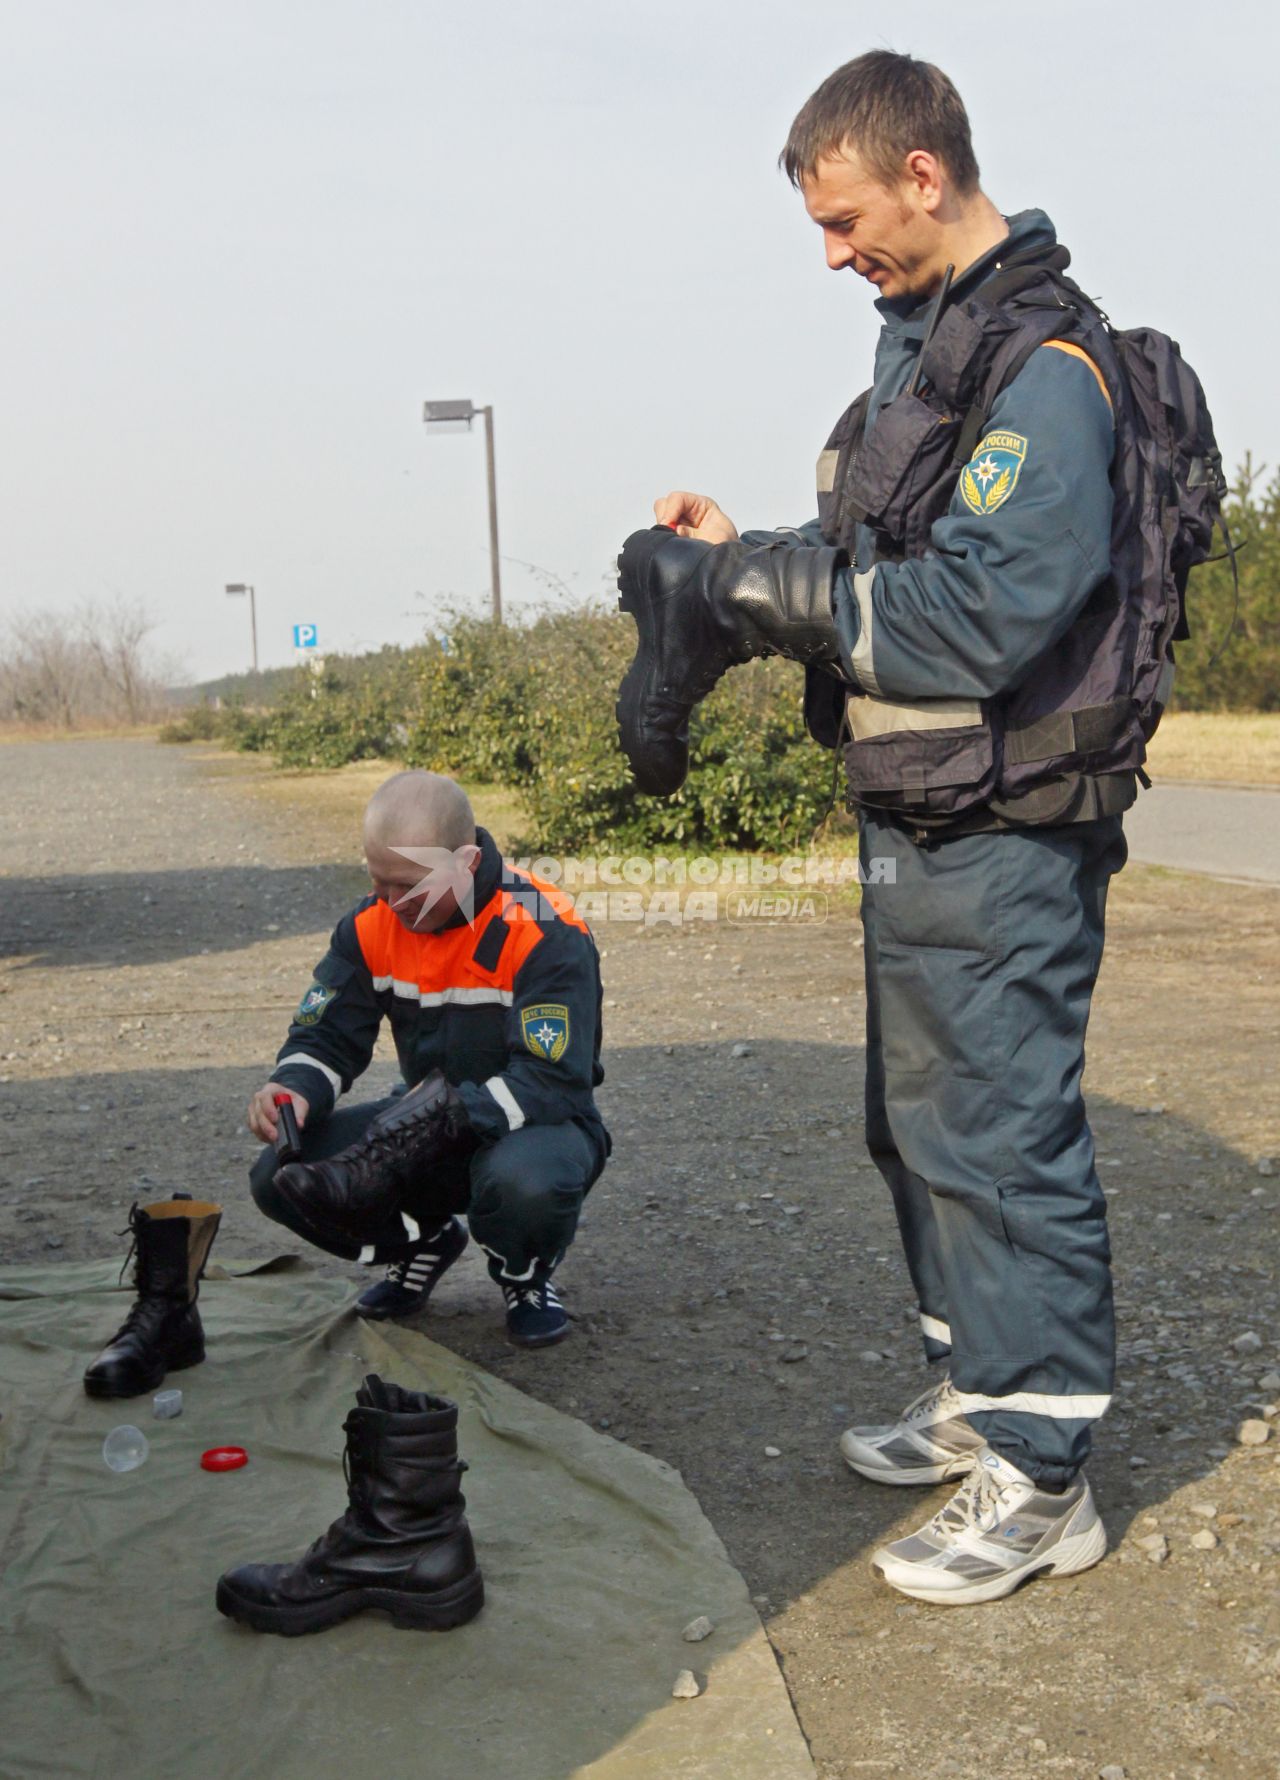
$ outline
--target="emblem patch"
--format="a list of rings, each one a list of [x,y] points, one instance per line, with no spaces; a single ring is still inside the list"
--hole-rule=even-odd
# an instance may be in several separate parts
[[[319,1022],[331,1001],[336,997],[338,990],[314,981],[303,997],[294,1017],[294,1023],[305,1026],[313,1026]]]
[[[563,1053],[569,1041],[569,1009],[563,1004],[541,1004],[521,1009],[521,1030],[526,1047],[536,1056],[548,1061],[557,1061]]]
[[[1004,504],[1013,493],[1028,449],[1028,440],[1023,436],[1008,432],[992,432],[985,437],[961,474],[960,488],[965,504],[976,514],[989,514]]]

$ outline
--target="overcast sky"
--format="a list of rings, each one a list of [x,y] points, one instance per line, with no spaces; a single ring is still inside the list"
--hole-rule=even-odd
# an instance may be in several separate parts
[[[291,660],[291,624],[314,621],[328,650],[412,641],[452,601],[483,610],[489,595],[482,436],[426,437],[422,399],[464,397],[495,404],[504,590],[513,611],[546,595],[531,563],[580,597],[602,589],[617,545],[671,485],[710,491],[741,525],[797,522],[813,513],[813,462],[835,417],[867,381],[876,325],[869,286],[825,268],[820,237],[775,164],[792,115],[834,65],[880,44],[937,61],[967,102],[986,191],[1005,212],[1043,206],[1072,250],[1076,274],[1121,326],[1147,322],[1172,332],[1204,379],[1226,460],[1278,457],[1277,11],[1232,0],[996,5],[765,4],[763,0],[543,0],[541,5],[420,0],[2,0],[0,70],[5,259],[0,298],[5,347],[0,612],[136,595],[162,620],[159,640],[197,679],[248,664],[248,613],[223,584],[256,584],[263,665]]]

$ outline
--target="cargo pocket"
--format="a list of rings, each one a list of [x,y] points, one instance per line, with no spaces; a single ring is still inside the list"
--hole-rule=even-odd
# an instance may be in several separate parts
[[[999,1007],[999,973],[997,961],[985,951],[933,946],[910,946],[881,941],[877,949],[883,1052],[886,1075],[937,1077],[942,1090],[950,1079],[970,1085],[993,1082],[991,1054]]]
[[[956,814],[990,798],[996,784],[997,762],[994,735],[982,700],[940,699],[901,703],[870,695],[850,695],[847,702],[847,729],[851,738],[843,750],[850,790],[883,808],[943,814]]]
[[[1009,1160],[1003,1136],[1001,1065],[1003,1023],[1000,962],[986,949],[906,945],[880,940],[876,960],[886,1117],[895,1142],[908,1166],[927,1181],[932,1189],[967,1202],[982,1203],[989,1216],[995,1181],[1008,1171]]]
[[[916,555],[922,553],[934,521],[947,511],[956,480],[951,464],[960,421],[937,411],[916,395],[901,395],[884,407],[875,420],[873,448],[860,453],[853,469],[847,499],[877,534],[881,550]]]

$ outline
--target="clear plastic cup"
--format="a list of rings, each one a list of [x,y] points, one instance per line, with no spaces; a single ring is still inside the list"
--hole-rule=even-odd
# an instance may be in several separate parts
[[[153,1416],[157,1419],[172,1419],[182,1414],[183,1396],[181,1389],[166,1389],[155,1394],[153,1398]]]
[[[122,1473],[131,1471],[139,1467],[147,1460],[149,1444],[144,1434],[135,1426],[127,1424],[112,1429],[103,1440],[102,1456],[105,1463],[112,1471]]]

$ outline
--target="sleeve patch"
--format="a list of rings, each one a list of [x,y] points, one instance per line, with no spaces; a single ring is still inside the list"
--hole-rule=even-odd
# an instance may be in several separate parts
[[[563,1004],[537,1004],[522,1009],[520,1014],[521,1032],[526,1048],[534,1055],[544,1060],[553,1062],[558,1060],[568,1046],[570,1025],[568,1007]]]
[[[310,987],[304,995],[294,1017],[294,1023],[304,1026],[315,1026],[323,1016],[328,1006],[337,995],[339,990],[335,987],[327,987],[314,980]]]
[[[973,457],[961,473],[960,490],[966,506],[977,515],[991,514],[1010,498],[1016,486],[1028,448],[1026,437],[1010,432],[990,432],[980,443]]]

